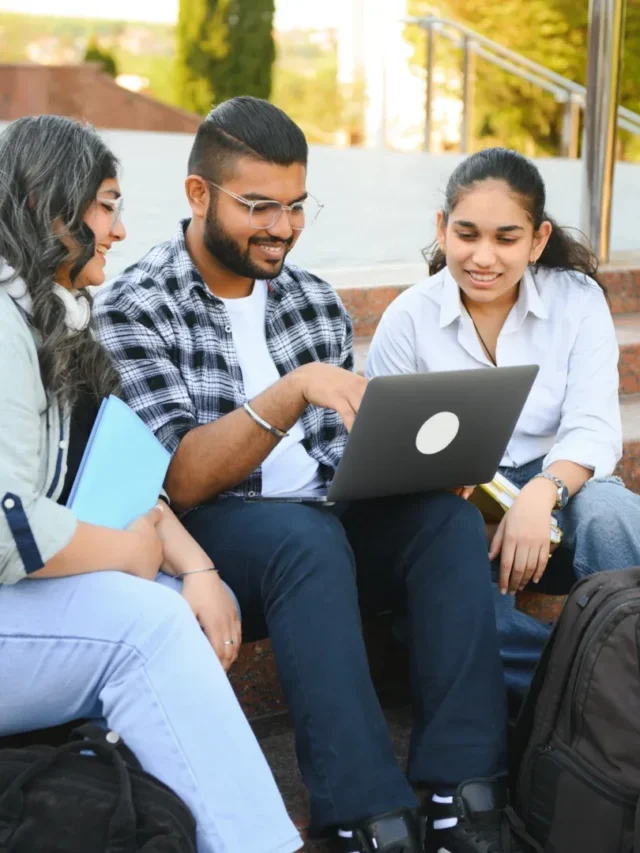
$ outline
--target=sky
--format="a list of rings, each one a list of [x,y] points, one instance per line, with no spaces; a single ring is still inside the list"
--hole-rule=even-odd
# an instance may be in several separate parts
[[[66,16],[93,17],[128,20],[152,21],[174,23],[177,16],[178,0],[109,0],[108,4],[100,0],[55,0],[55,10],[57,15]],[[323,27],[335,25],[341,10],[344,9],[344,0],[325,0],[321,4],[314,0],[276,0],[276,16],[275,23],[277,31],[298,28]],[[51,14],[51,0],[0,0],[0,10],[37,14]]]

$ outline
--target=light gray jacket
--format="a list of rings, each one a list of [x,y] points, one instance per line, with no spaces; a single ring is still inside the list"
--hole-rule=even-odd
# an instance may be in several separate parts
[[[4,287],[0,285],[0,584],[12,584],[42,567],[44,563],[69,543],[76,529],[77,519],[69,509],[56,503],[64,484],[67,466],[67,448],[69,439],[70,411],[47,397],[40,375],[36,342],[26,318]]]

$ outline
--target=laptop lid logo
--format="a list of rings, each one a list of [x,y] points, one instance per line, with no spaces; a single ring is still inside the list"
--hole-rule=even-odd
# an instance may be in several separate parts
[[[447,448],[454,440],[458,433],[460,425],[459,419],[454,413],[442,411],[432,416],[420,427],[416,437],[416,448],[422,455],[432,455],[440,452]]]

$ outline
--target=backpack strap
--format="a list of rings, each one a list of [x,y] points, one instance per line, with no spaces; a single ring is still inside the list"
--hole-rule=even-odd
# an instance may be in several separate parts
[[[118,751],[129,767],[138,770],[142,770],[140,763],[135,755],[125,744],[122,738],[115,732],[94,723],[86,723],[72,730],[69,739],[70,741],[81,740],[100,741],[110,749]]]
[[[8,850],[11,839],[21,820],[24,807],[24,788],[38,775],[52,767],[54,764],[70,755],[91,752],[97,757],[114,765],[118,775],[120,794],[108,827],[108,839],[105,853],[133,853],[136,848],[136,816],[132,796],[131,782],[127,765],[117,749],[105,744],[104,737],[100,740],[77,740],[66,744],[33,762],[29,767],[13,780],[0,797],[0,852],[4,853]]]

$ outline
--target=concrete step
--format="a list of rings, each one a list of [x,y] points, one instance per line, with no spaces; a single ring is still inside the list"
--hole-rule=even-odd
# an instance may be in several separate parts
[[[620,349],[620,361],[619,365],[620,377],[620,392],[625,395],[640,393],[640,312],[613,316]],[[371,336],[357,337],[354,343],[354,353],[357,372],[364,372]]]
[[[354,323],[354,332],[357,337],[369,337],[373,334],[381,316],[388,305],[411,283],[418,280],[419,275],[412,279],[405,278],[405,272],[401,269],[398,274],[390,270],[388,276],[377,279],[386,283],[373,286],[367,286],[367,279],[372,280],[366,273],[352,274],[345,270],[332,276],[327,272],[327,280],[334,284]],[[640,312],[640,268],[623,268],[616,267],[602,269],[602,279],[606,286],[613,315],[619,315]],[[355,282],[355,286],[350,286],[349,281]]]

